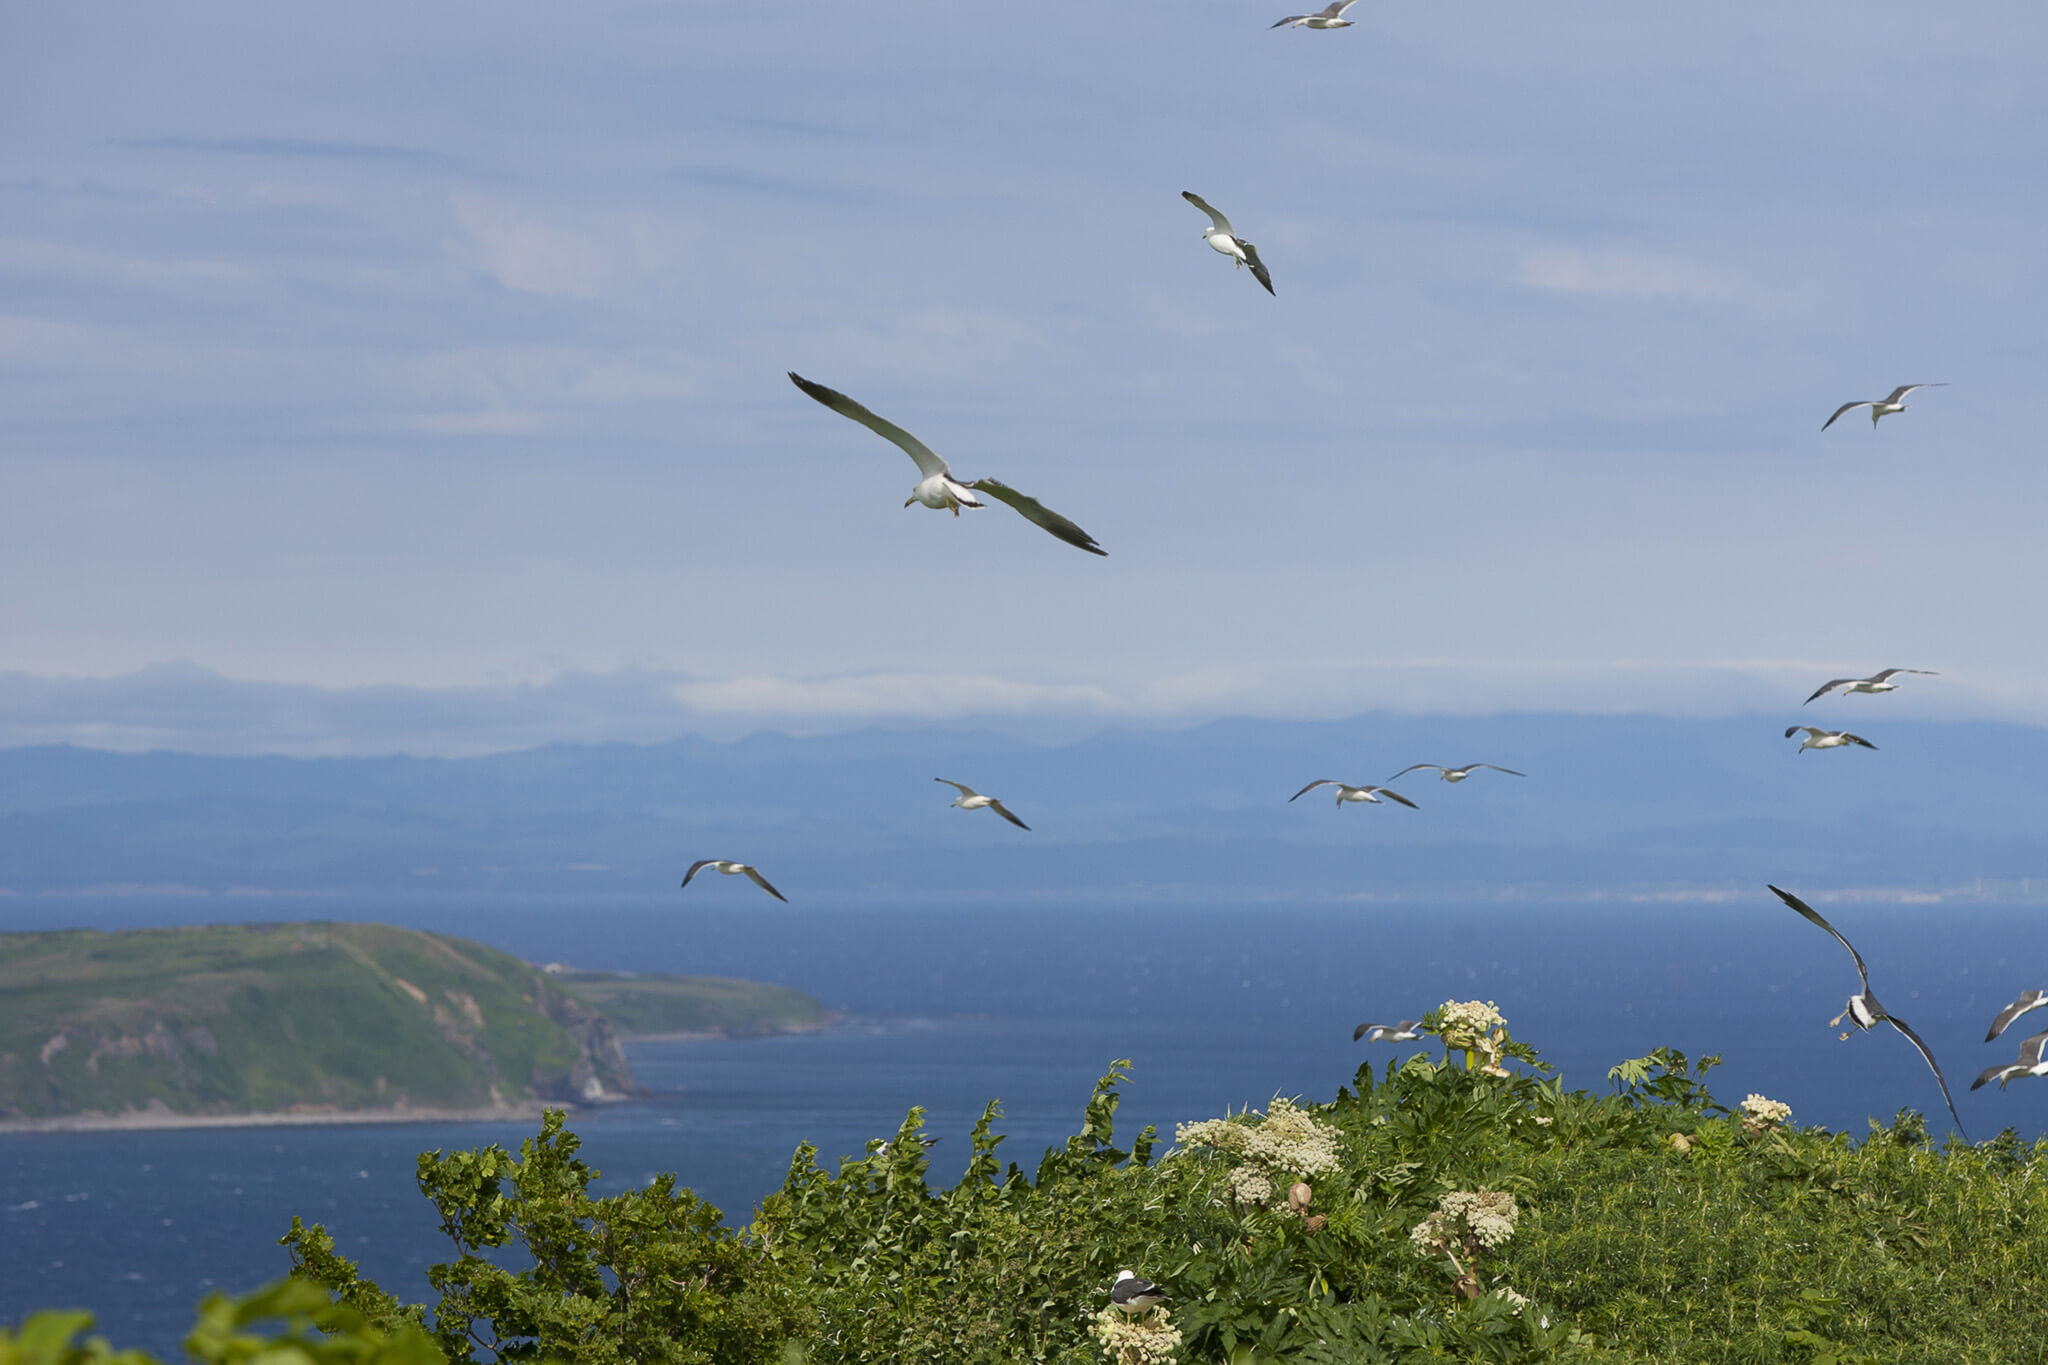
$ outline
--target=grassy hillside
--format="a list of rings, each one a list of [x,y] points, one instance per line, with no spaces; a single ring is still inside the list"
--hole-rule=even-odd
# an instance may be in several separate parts
[[[574,970],[551,974],[554,981],[601,1012],[623,1039],[689,1032],[742,1037],[822,1027],[830,1015],[817,1000],[790,987],[723,977],[663,976]]]
[[[606,1020],[527,963],[465,940],[377,925],[306,923],[103,933],[87,931],[0,935],[0,1119],[143,1112],[202,1115],[426,1107],[485,1107],[545,1100],[587,1100],[631,1090],[633,1079]]]

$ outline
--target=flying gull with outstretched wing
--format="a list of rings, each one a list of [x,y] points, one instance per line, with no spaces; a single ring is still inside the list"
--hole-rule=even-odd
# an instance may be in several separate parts
[[[1933,1072],[1959,1132],[1966,1134],[1954,1108],[1944,1076],[1930,1048],[1906,1023],[1885,1011],[1870,990],[1866,966],[1858,951],[1828,921],[1800,899],[1771,884],[1769,889],[1787,905],[1808,920],[1830,934],[1850,952],[1859,974],[1861,990],[1850,998],[1843,1012],[1829,1022],[1836,1027],[1846,1017],[1861,1031],[1867,1031],[1879,1022],[1889,1023],[1913,1044]],[[1846,1040],[1850,1035],[1845,1032],[1840,1036]]]
[[[787,903],[787,899],[751,865],[731,860],[715,859],[701,859],[691,865],[680,885],[685,889],[700,871],[707,868],[725,875],[744,875],[777,900]]]
[[[1069,544],[1098,556],[1107,554],[1079,525],[1017,490],[989,477],[964,482],[954,478],[946,462],[916,437],[843,394],[790,372],[788,377],[803,392],[835,412],[866,427],[902,449],[914,460],[922,476],[903,506],[919,503],[938,510],[952,510],[957,518],[960,509],[986,506],[976,494],[985,494],[1010,506],[1025,518]]]
[[[1882,416],[1895,414],[1906,410],[1907,405],[1901,401],[1909,393],[1921,387],[1932,387],[1947,386],[1945,382],[1902,385],[1896,388],[1884,399],[1870,400],[1858,400],[1845,403],[1835,411],[1823,426],[1823,432],[1843,415],[1856,408],[1867,406],[1871,408],[1871,420],[1874,429]]]
[[[1340,17],[1357,0],[1335,0],[1325,8],[1313,14],[1289,16],[1273,24],[1271,28],[1286,26],[1323,30],[1335,29],[1352,25],[1353,21]]]
[[[998,799],[981,794],[964,784],[946,779],[934,779],[936,782],[953,787],[961,794],[949,804],[953,807],[969,810],[985,808],[990,809],[1021,829],[1029,830],[1030,827],[1004,806]]]
[[[1488,763],[1476,763],[1454,768],[1428,763],[1412,764],[1386,781],[1390,782],[1410,772],[1423,769],[1436,770],[1444,782],[1455,783],[1465,780],[1477,769],[1485,768],[1520,777],[1526,774]]]
[[[2021,1044],[2018,1058],[2014,1063],[1990,1068],[1980,1074],[1970,1087],[1973,1091],[1996,1079],[2002,1090],[2010,1080],[2018,1077],[2048,1075],[2048,1060],[2044,1060],[2044,1050],[2048,1050],[2048,1030],[2028,1037]]]
[[[1414,1041],[1422,1037],[1417,1020],[1403,1020],[1393,1025],[1362,1023],[1354,1030],[1353,1040],[1371,1042],[1385,1041],[1392,1042]]]
[[[1382,804],[1382,797],[1412,809],[1419,809],[1414,802],[1387,787],[1368,784],[1356,786],[1346,784],[1334,779],[1319,779],[1308,784],[1288,799],[1291,802],[1319,787],[1329,785],[1337,787],[1336,803],[1357,802]]]
[[[1233,259],[1236,265],[1248,267],[1256,280],[1269,294],[1274,294],[1271,278],[1254,245],[1237,235],[1226,217],[1200,197],[1191,192],[1183,191],[1183,197],[1209,217],[1213,225],[1203,233],[1204,240],[1216,251]]]
[[[1897,690],[1900,685],[1889,680],[1900,674],[1917,674],[1931,676],[1939,676],[1934,671],[1906,668],[1887,668],[1866,678],[1857,679],[1845,678],[1829,681],[1812,693],[1802,705],[1806,704],[1837,689],[1842,689],[1845,695],[1852,693],[1877,694]]]
[[[1820,750],[1853,745],[1875,750],[1877,746],[1859,736],[1843,731],[1827,731],[1818,727],[1806,726],[1790,726],[1783,734],[1788,738],[1803,731],[1807,737],[1801,741],[1798,752],[1802,753],[1808,749]]]

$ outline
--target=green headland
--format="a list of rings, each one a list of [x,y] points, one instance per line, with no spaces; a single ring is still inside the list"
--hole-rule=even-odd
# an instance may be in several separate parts
[[[631,977],[548,971],[472,941],[379,925],[315,922],[119,932],[75,931],[0,935],[0,1124],[153,1124],[423,1117],[447,1113],[537,1115],[544,1104],[593,1104],[626,1097],[636,1088],[619,1038],[651,1033],[755,1034],[821,1025],[827,1014],[815,1000],[786,988],[708,978]]]

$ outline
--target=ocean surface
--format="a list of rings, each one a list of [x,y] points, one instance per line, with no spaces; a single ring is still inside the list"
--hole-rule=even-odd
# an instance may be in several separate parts
[[[740,1224],[781,1180],[798,1142],[814,1142],[828,1170],[924,1106],[935,1182],[951,1183],[968,1157],[965,1134],[990,1099],[1002,1101],[1003,1155],[1026,1167],[1076,1127],[1094,1081],[1119,1057],[1134,1064],[1118,1123],[1121,1138],[1289,1095],[1328,1099],[1368,1056],[1380,1065],[1409,1049],[1352,1044],[1353,1025],[1415,1016],[1446,999],[1490,999],[1575,1089],[1606,1090],[1608,1067],[1661,1045],[1724,1058],[1709,1084],[1731,1106],[1752,1090],[1792,1104],[1795,1121],[1855,1133],[1910,1106],[1939,1134],[1950,1127],[1935,1081],[1907,1042],[1889,1029],[1840,1042],[1828,1024],[1858,983],[1847,952],[1764,893],[1731,901],[1468,908],[1404,904],[1188,910],[1157,902],[891,910],[773,906],[744,884],[692,904],[273,901],[222,899],[0,901],[0,928],[33,929],[313,918],[369,919],[467,936],[543,963],[752,977],[800,986],[850,1018],[828,1032],[746,1041],[644,1041],[628,1051],[648,1098],[571,1118],[605,1194],[672,1172]],[[294,1214],[324,1224],[365,1273],[407,1299],[426,1298],[425,1267],[451,1254],[412,1178],[419,1152],[520,1142],[530,1124],[416,1124],[0,1136],[0,1323],[41,1307],[88,1307],[111,1340],[174,1359],[198,1298],[215,1289],[248,1290],[289,1268],[278,1242]],[[2030,1140],[2048,1129],[2048,1083],[1966,1091],[1982,1068],[2011,1059],[2027,1026],[1985,1045],[1988,1019],[2022,989],[2048,986],[2038,909],[1841,903],[1820,907],[1865,955],[1877,995],[1924,1036],[1942,1060],[1969,1136],[1981,1140],[2010,1125]]]

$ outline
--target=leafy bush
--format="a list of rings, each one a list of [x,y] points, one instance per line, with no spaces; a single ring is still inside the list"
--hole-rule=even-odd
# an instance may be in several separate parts
[[[201,1306],[199,1323],[183,1344],[189,1358],[212,1365],[428,1365],[443,1365],[443,1354],[417,1327],[404,1323],[389,1333],[372,1326],[361,1312],[333,1301],[325,1290],[301,1280],[288,1279],[239,1299],[213,1294]],[[138,1351],[114,1351],[102,1337],[75,1340],[94,1323],[87,1312],[46,1312],[31,1316],[17,1333],[0,1327],[0,1365],[157,1365],[153,1357]],[[283,1318],[285,1331],[265,1334],[249,1331],[254,1325]]]
[[[1713,1062],[1664,1049],[1615,1067],[1613,1095],[1565,1092],[1534,1052],[1471,1004],[1431,1018],[1444,1051],[1360,1071],[1330,1104],[1290,1102],[1181,1128],[1182,1144],[1160,1156],[1149,1128],[1122,1150],[1113,1133],[1123,1061],[1098,1082],[1077,1133],[1026,1172],[999,1161],[993,1102],[973,1129],[970,1168],[952,1188],[931,1188],[915,1108],[892,1139],[825,1172],[807,1144],[743,1236],[671,1182],[596,1202],[558,1114],[514,1157],[498,1149],[421,1158],[420,1179],[459,1255],[429,1275],[441,1295],[430,1331],[450,1358],[962,1365],[1022,1361],[1101,1365],[1175,1349],[1180,1361],[1322,1365],[1436,1361],[1991,1362],[2033,1358],[2048,1333],[2048,1305],[2033,1288],[2048,1276],[2048,1145],[2001,1138],[1934,1151],[1916,1115],[1873,1129],[1866,1141],[1790,1125],[1783,1106],[1757,1096],[1731,1114],[1704,1087]],[[357,1276],[320,1228],[295,1224],[286,1240],[300,1269],[373,1328],[397,1333],[428,1320]],[[1160,1283],[1171,1297],[1153,1332],[1118,1332],[1104,1315],[1110,1284],[1125,1267]],[[481,1253],[518,1242],[532,1266],[509,1270]]]

